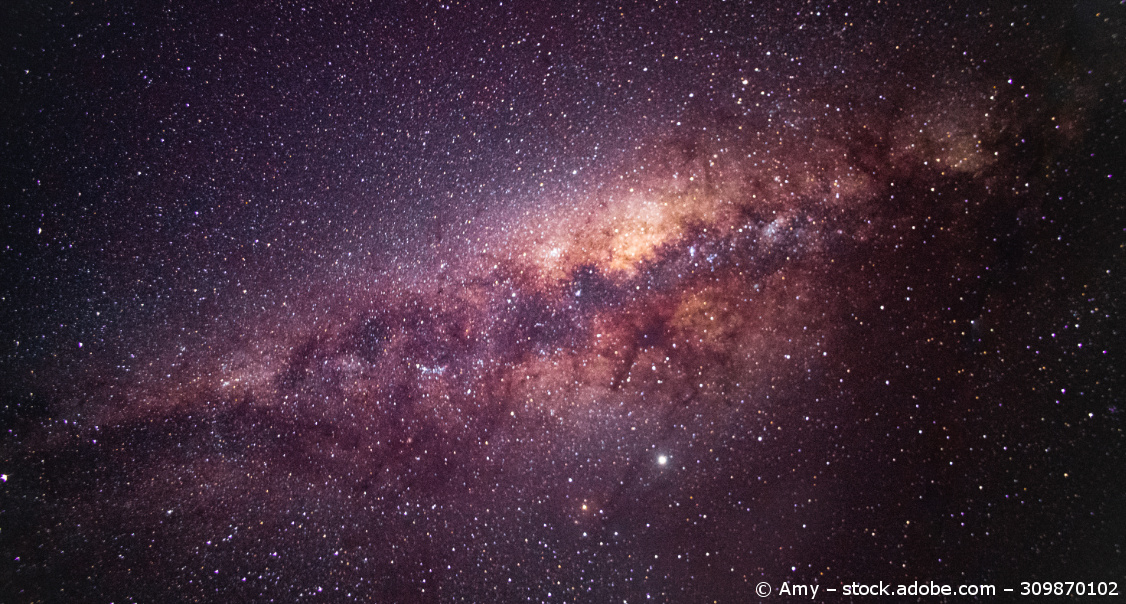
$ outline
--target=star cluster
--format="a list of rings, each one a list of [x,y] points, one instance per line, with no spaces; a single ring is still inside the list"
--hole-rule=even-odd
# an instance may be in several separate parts
[[[4,200],[0,552],[13,601],[339,601],[746,602],[759,582],[935,581],[1016,586],[1019,580],[1120,580],[1123,566],[1121,372],[1124,120],[1122,6],[1099,1],[1053,10],[1003,3],[922,4],[790,2],[436,3],[201,5],[16,3],[4,9]]]

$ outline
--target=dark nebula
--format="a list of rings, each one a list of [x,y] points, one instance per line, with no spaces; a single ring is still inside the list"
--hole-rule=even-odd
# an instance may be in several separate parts
[[[1126,12],[1121,3],[896,2],[392,3],[76,3],[5,2],[0,60],[3,220],[0,365],[0,599],[7,602],[750,602],[758,585],[940,582],[1017,588],[1021,581],[1115,581],[1126,591],[1123,303],[1126,299]]]

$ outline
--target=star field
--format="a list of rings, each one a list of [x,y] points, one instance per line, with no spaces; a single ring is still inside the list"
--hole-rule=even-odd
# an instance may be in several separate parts
[[[655,2],[617,3],[505,3],[15,4],[3,8],[3,258],[1,266],[0,585],[17,602],[351,602],[744,602],[762,581],[838,586],[853,581],[989,583],[1016,588],[1021,580],[1124,581],[1122,342],[1126,98],[1123,6],[1105,1],[1050,7],[997,3]]]

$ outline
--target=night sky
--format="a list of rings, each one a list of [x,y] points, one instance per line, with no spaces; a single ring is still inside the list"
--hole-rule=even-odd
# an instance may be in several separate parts
[[[1020,581],[1116,581],[1126,593],[1126,324],[1126,7],[1110,0],[1027,5],[1004,2],[375,2],[13,2],[0,8],[0,599],[6,602],[749,602],[759,581],[839,587],[852,581],[985,583],[1018,589]]]

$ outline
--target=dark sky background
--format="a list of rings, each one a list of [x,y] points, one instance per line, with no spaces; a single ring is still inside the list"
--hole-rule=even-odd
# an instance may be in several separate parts
[[[1126,11],[1120,3],[727,2],[505,3],[173,3],[7,2],[0,17],[0,253],[0,588],[12,602],[292,601],[469,602],[750,602],[757,584],[815,583],[826,589],[857,581],[971,583],[1019,589],[1019,581],[1117,581],[1126,590],[1122,342],[1126,259]]]

